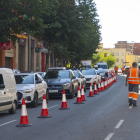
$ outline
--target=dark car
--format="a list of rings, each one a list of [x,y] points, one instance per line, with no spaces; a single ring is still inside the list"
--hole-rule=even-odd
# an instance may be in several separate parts
[[[76,95],[78,90],[78,80],[74,74],[72,70],[49,70],[46,74],[44,78],[45,81],[47,82],[48,88],[49,97],[56,96],[62,96],[63,89],[65,89],[65,94],[69,96],[71,98],[73,98],[74,94]]]
[[[105,80],[106,79],[106,75],[103,69],[104,68],[98,68],[98,72],[99,72],[102,80]]]

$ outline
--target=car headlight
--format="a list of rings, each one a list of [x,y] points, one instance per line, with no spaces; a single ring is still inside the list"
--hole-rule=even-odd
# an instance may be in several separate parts
[[[66,83],[62,85],[64,86],[62,87],[70,87],[70,83]]]
[[[23,90],[23,93],[29,93],[33,91],[33,89],[26,89],[28,90]]]

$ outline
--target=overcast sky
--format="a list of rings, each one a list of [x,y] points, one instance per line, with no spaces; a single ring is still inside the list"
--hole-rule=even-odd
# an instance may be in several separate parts
[[[103,43],[103,47],[107,48],[111,47],[110,48],[116,47],[113,45],[118,42],[116,41],[125,41],[132,42],[132,41],[136,42],[140,42],[140,0],[93,0],[96,4],[97,12],[99,16],[100,22],[101,27],[102,25],[101,33],[102,39],[101,43]]]

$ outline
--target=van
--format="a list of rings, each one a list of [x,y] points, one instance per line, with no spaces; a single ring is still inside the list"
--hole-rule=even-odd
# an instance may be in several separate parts
[[[108,77],[108,67],[106,62],[101,61],[96,64],[98,67],[99,68],[103,68],[104,71],[106,76]]]
[[[12,70],[8,68],[0,68],[0,112],[5,111],[9,111],[10,114],[14,114],[16,112],[17,104],[17,92],[15,78]]]

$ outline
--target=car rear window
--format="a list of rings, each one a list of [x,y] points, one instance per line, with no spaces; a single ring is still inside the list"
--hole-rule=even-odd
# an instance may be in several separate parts
[[[107,69],[107,65],[98,65],[98,69],[99,68]]]
[[[47,74],[46,74],[44,79],[50,79],[57,78],[64,79],[62,78],[66,79],[64,78],[70,78],[70,72],[68,71],[60,70],[62,71],[58,71],[54,70],[56,71],[48,71]]]

